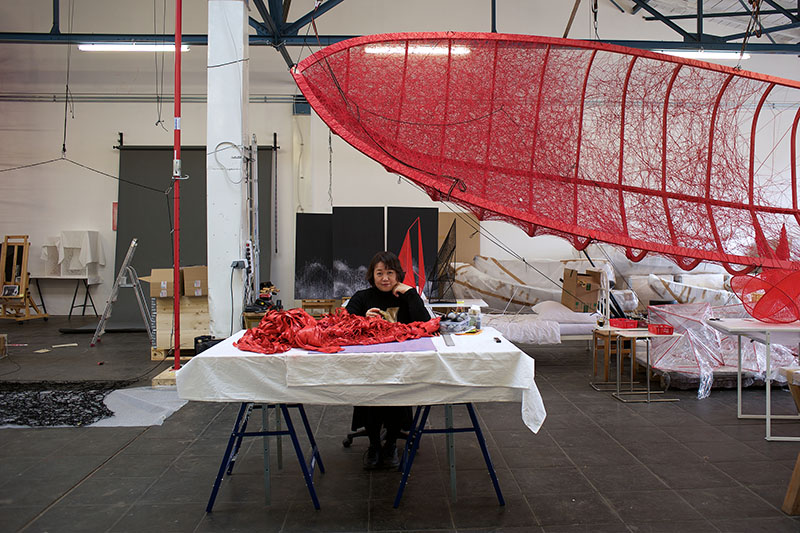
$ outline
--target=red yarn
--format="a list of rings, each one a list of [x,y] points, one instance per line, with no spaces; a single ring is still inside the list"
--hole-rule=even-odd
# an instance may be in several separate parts
[[[234,345],[241,350],[267,354],[284,352],[294,347],[330,353],[341,351],[343,345],[368,345],[413,339],[432,336],[439,331],[439,317],[425,322],[414,322],[410,324],[391,323],[379,318],[370,318],[350,314],[342,307],[334,313],[324,316],[318,321],[301,309],[282,311],[273,310],[268,312],[257,327],[248,330]]]
[[[766,269],[756,275],[741,275],[732,277],[730,281],[731,287],[742,302],[748,314],[760,321],[768,323],[789,323],[800,320],[800,270]]]

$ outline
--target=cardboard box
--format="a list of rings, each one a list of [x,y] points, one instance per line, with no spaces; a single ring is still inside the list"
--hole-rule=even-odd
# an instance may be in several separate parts
[[[183,295],[194,297],[208,296],[208,270],[207,266],[188,266],[182,268],[183,278]]]
[[[143,281],[147,281],[150,285],[150,296],[154,298],[171,298],[174,296],[173,287],[173,282],[174,278],[173,269],[169,268],[163,269],[152,269],[149,277],[139,278]],[[179,285],[179,295],[183,295],[183,286],[182,277],[183,273],[181,271]]]
[[[601,272],[593,271],[588,271],[582,274],[572,269],[564,269],[561,303],[572,311],[579,312],[593,312],[597,310],[602,277]]]

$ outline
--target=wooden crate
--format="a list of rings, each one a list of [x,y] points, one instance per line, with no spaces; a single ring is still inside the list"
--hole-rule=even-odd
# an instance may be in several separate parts
[[[266,313],[264,312],[244,312],[242,315],[245,330],[246,329],[250,329],[257,326]]]
[[[180,301],[180,329],[181,341],[180,346],[182,351],[186,349],[194,350],[194,337],[210,334],[208,302],[208,297],[195,297],[181,296]],[[156,298],[156,348],[162,350],[174,347],[173,325],[173,298]]]

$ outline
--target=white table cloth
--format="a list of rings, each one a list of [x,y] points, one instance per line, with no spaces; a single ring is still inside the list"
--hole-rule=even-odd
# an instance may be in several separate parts
[[[238,350],[232,344],[245,333],[240,332],[192,358],[176,375],[179,396],[185,400],[235,402],[274,403],[297,403],[331,405],[425,405],[493,401],[521,401],[523,422],[534,432],[538,432],[547,414],[534,379],[534,360],[521,351],[492,328],[486,328],[478,335],[454,335],[454,347],[446,346],[441,337],[431,338],[427,349],[420,351],[385,351],[329,354],[293,349],[285,353],[268,355]]]

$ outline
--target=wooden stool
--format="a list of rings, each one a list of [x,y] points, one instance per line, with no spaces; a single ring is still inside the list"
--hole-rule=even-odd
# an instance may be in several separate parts
[[[593,332],[593,375],[597,376],[598,368],[598,353],[601,348],[603,351],[603,378],[604,382],[609,382],[609,366],[611,353],[617,353],[617,337],[611,339],[610,330],[597,328]],[[619,365],[622,365],[626,357],[631,357],[635,359],[635,341],[630,339],[628,340],[623,340],[620,352],[621,360]]]

